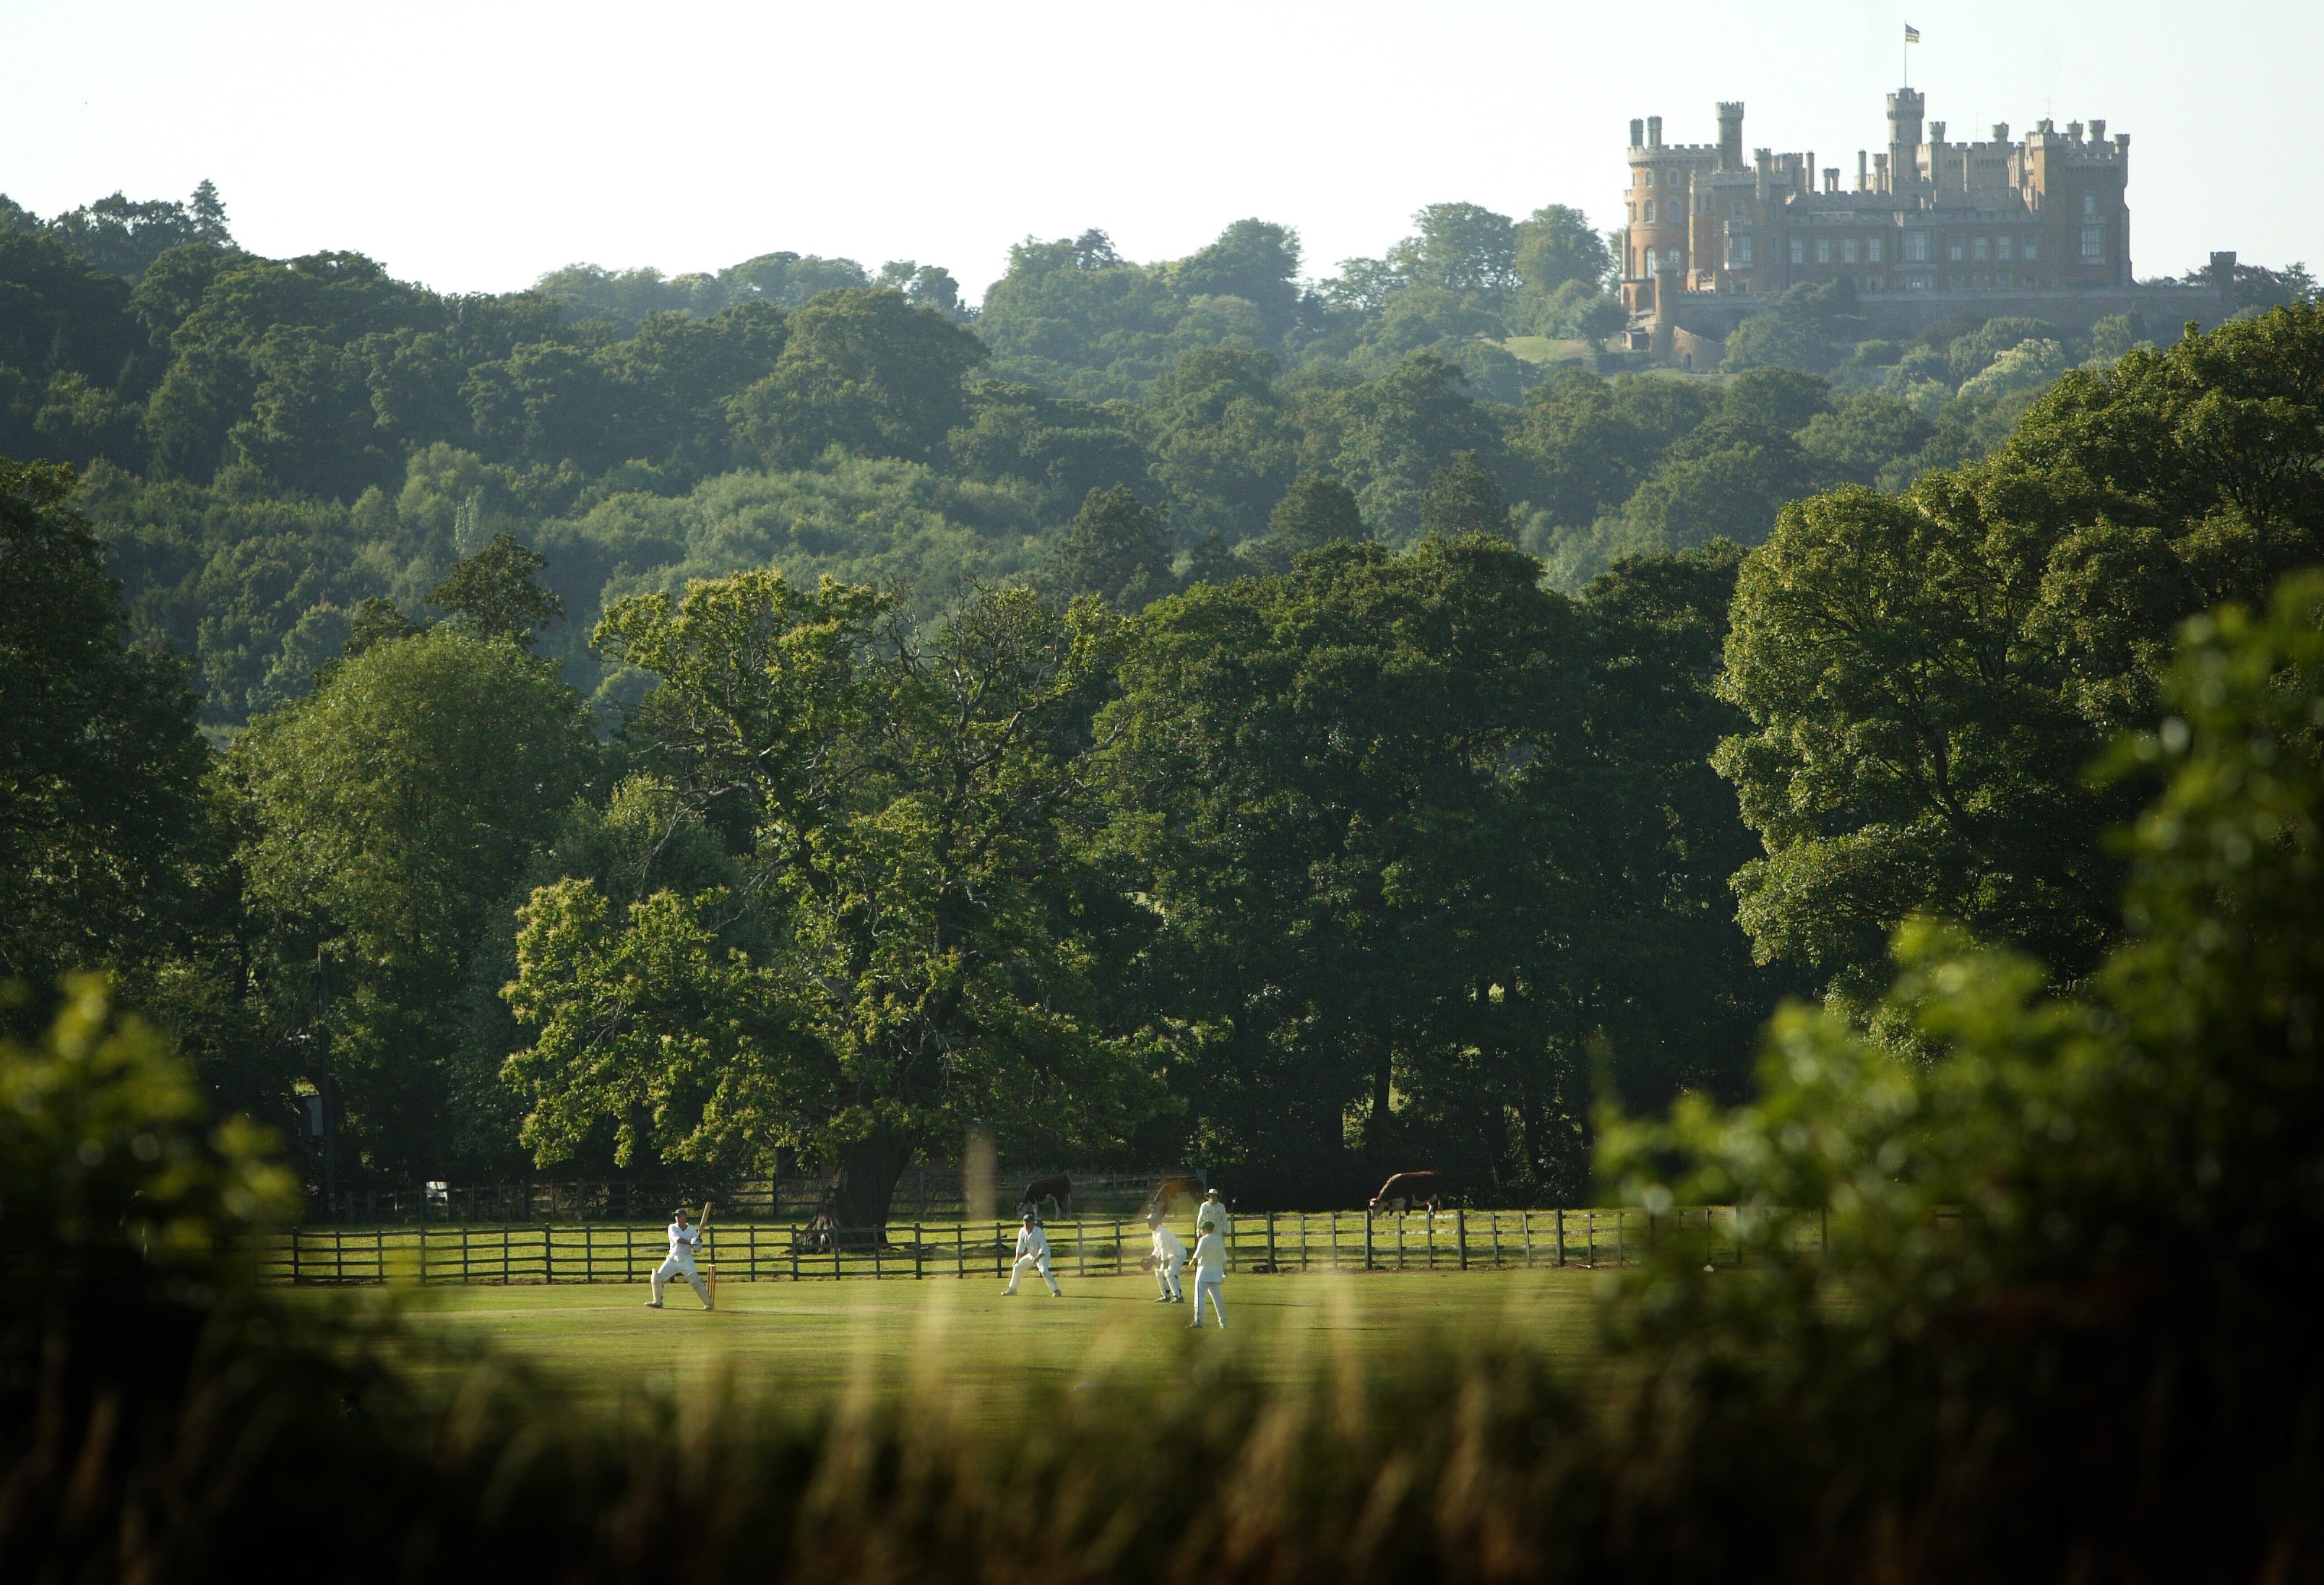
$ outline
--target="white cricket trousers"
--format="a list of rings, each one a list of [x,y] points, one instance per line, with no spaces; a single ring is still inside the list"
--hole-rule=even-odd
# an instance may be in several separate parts
[[[706,1308],[711,1307],[712,1302],[706,1286],[690,1261],[682,1261],[676,1258],[669,1258],[656,1269],[651,1277],[652,1302],[659,1306],[663,1301],[665,1285],[674,1276],[682,1276],[691,1286]]]
[[[1222,1299],[1222,1276],[1208,1276],[1198,1275],[1195,1284],[1194,1315],[1192,1325],[1197,1327],[1203,1325],[1204,1307],[1206,1298],[1218,1327],[1223,1329],[1227,1324]]]
[[[1029,1266],[1034,1267],[1046,1283],[1053,1295],[1061,1296],[1061,1290],[1051,1270],[1047,1256],[1028,1254],[1016,1258],[1006,1293],[1013,1295],[1018,1291],[1019,1280],[1024,1269]]]
[[[1156,1266],[1155,1274],[1162,1298],[1184,1299],[1179,1273],[1183,1263],[1179,1258],[1174,1258]]]

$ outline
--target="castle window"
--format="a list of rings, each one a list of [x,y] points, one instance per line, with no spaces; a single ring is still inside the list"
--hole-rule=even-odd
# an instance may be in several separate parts
[[[1648,224],[1654,224],[1656,220],[1656,201],[1649,198],[1645,205],[1645,221]]]
[[[1648,187],[1654,186],[1655,181],[1655,172],[1651,169],[1647,169],[1645,172],[1645,185]]]
[[[1818,264],[1830,264],[1832,261],[1831,238],[1818,238],[1816,244],[1816,261]]]
[[[2103,262],[2103,228],[2096,226],[2086,226],[2080,230],[2080,257],[2086,263]]]
[[[1976,262],[1982,263],[1987,262],[1990,257],[1988,239],[1982,235],[1973,239],[1973,257]]]
[[[1748,235],[1731,236],[1729,240],[1729,268],[1748,268],[1753,263],[1752,239]]]
[[[2037,261],[2039,256],[2038,238],[2029,235],[2024,241],[2023,260],[2030,263]]]
[[[2012,261],[2014,238],[2006,234],[1996,239],[1996,257],[1998,262],[2007,263]]]
[[[1908,232],[1904,238],[1904,256],[1909,262],[1925,262],[1929,256],[1929,235],[1923,232]]]
[[[1883,263],[1884,248],[1883,238],[1874,237],[1868,242],[1868,262],[1877,264]]]
[[[1798,265],[1805,262],[1803,239],[1793,238],[1789,244],[1789,260],[1792,264]]]
[[[1665,264],[1666,268],[1675,271],[1683,270],[1683,255],[1681,249],[1674,247],[1666,251]]]
[[[1734,201],[1732,207],[1732,218],[1735,222],[1741,223],[1748,220],[1747,206],[1745,200],[1738,198]]]
[[[1849,238],[1843,240],[1843,263],[1853,265],[1858,260],[1858,244],[1856,239]]]
[[[2085,219],[2096,218],[2098,213],[2097,194],[2085,192],[2082,198],[2082,215]]]
[[[1948,238],[1947,246],[1947,254],[1949,262],[1959,263],[1964,259],[1964,247],[1960,238]]]

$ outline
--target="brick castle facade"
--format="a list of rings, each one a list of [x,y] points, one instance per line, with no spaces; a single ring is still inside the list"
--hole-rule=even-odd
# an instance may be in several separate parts
[[[1630,346],[1691,366],[1709,367],[1727,334],[1767,296],[1804,281],[1847,281],[1871,336],[1902,339],[1959,312],[2028,315],[2077,332],[2112,314],[2143,313],[2154,335],[2190,317],[2216,323],[2229,309],[2227,288],[2136,285],[2132,273],[2128,199],[2129,134],[2107,136],[2106,121],[2073,122],[2061,133],[2046,118],[2020,141],[1997,123],[1985,141],[1949,141],[1945,122],[1924,122],[1925,97],[1908,87],[1888,95],[1886,149],[1858,152],[1852,174],[1835,165],[1818,170],[1813,152],[1776,154],[1762,147],[1745,158],[1742,103],[1720,104],[1716,143],[1665,144],[1660,115],[1630,122],[1621,296],[1631,315]],[[2231,282],[2233,254],[2212,254],[2215,279]]]

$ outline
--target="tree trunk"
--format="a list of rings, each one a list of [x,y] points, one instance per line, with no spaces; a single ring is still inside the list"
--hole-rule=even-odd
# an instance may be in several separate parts
[[[913,1154],[909,1144],[897,1134],[882,1129],[841,1149],[835,1167],[825,1183],[822,1209],[816,1220],[816,1227],[849,1236],[849,1240],[883,1243],[895,1189]]]
[[[1372,1080],[1371,1110],[1365,1131],[1366,1143],[1374,1149],[1385,1148],[1388,1142],[1388,1131],[1392,1115],[1392,1066],[1393,1043],[1383,1032],[1376,1032],[1376,1064]]]

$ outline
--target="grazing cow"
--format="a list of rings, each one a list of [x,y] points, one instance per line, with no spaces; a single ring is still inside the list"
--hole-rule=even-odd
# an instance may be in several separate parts
[[[1029,1212],[1036,1212],[1045,1201],[1050,1204],[1055,1213],[1061,1217],[1070,1214],[1072,1185],[1069,1175],[1060,1174],[1036,1179],[1028,1184],[1020,1196],[1019,1210],[1020,1216]]]
[[[1383,1213],[1401,1213],[1411,1206],[1425,1205],[1432,1213],[1441,1211],[1445,1189],[1443,1175],[1434,1170],[1399,1172],[1390,1177],[1369,1204],[1368,1216],[1375,1218]]]
[[[1204,1192],[1204,1183],[1199,1175],[1182,1173],[1163,1175],[1149,1194],[1144,1208],[1146,1215],[1158,1213],[1167,1217],[1176,1210],[1199,1200]]]

